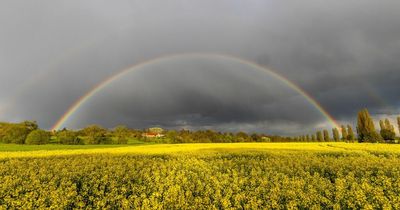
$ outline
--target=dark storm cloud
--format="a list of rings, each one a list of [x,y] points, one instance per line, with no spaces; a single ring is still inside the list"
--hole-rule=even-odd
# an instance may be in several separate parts
[[[319,121],[321,117],[307,101],[280,81],[263,72],[233,61],[221,61],[214,58],[180,58],[151,65],[127,75],[111,84],[86,104],[81,109],[66,126],[83,126],[87,124],[107,122],[104,126],[113,127],[120,123],[128,124],[137,127],[145,127],[158,125],[169,128],[179,128],[183,127],[202,128],[217,126],[224,130],[238,130],[238,124],[247,125],[246,130],[257,131],[249,126],[254,123],[269,124],[284,123],[289,124],[293,121],[298,123],[310,125]],[[299,108],[303,112],[294,112]]]
[[[400,18],[398,1],[276,1],[145,1],[91,1],[79,2],[43,1],[38,2],[7,1],[0,3],[0,72],[0,96],[1,120],[37,119],[43,127],[50,127],[74,101],[99,82],[122,69],[133,64],[165,54],[192,52],[215,52],[235,55],[271,67],[302,87],[314,97],[334,116],[344,122],[352,121],[357,110],[367,106],[373,113],[391,115],[398,114],[400,67]],[[82,108],[78,117],[71,118],[71,125],[79,126],[94,122],[110,127],[122,122],[137,127],[144,127],[157,124],[167,127],[207,128],[212,127],[224,130],[246,130],[290,134],[310,131],[317,127],[328,126],[320,114],[295,92],[269,77],[243,72],[243,66],[227,62],[217,65],[215,61],[181,60],[180,63],[164,63],[164,68],[171,69],[170,74],[163,74],[161,69],[146,70],[147,74],[134,77],[127,77],[126,81],[110,87],[89,102],[92,108]]]

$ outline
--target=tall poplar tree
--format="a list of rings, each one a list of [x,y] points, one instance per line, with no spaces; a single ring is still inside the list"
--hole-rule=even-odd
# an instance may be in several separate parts
[[[324,139],[326,142],[330,141],[330,139],[329,135],[328,130],[323,130]]]
[[[343,140],[348,140],[348,133],[346,128],[345,125],[341,125],[342,139]]]
[[[390,122],[388,118],[386,118],[385,121],[385,128],[389,130],[394,133],[395,132],[394,127]]]
[[[376,132],[374,123],[367,109],[363,109],[358,113],[357,122],[357,128],[358,138],[359,142],[378,142],[382,141],[382,139],[380,135]]]
[[[337,128],[333,128],[332,131],[334,141],[339,141],[340,139],[339,132]]]
[[[384,120],[380,120],[379,123],[381,131],[382,129],[383,131],[386,127],[384,122],[382,121]]]
[[[351,141],[355,140],[355,136],[352,128],[351,125],[347,125],[347,135],[346,139],[350,141]]]
[[[322,142],[324,141],[324,139],[321,131],[317,131],[316,135],[317,139],[317,141]]]
[[[398,129],[400,133],[400,116],[398,118],[397,116]]]
[[[395,139],[395,135],[394,126],[390,123],[389,119],[386,118],[385,121],[381,120],[380,121],[380,126],[381,128],[380,133],[383,139],[386,140],[393,140]]]

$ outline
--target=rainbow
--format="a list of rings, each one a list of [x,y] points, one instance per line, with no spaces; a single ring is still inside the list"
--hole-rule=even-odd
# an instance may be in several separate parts
[[[60,130],[63,126],[82,105],[95,95],[102,90],[111,83],[117,80],[124,75],[148,65],[163,61],[172,60],[172,59],[190,57],[207,57],[216,58],[234,61],[254,68],[265,72],[277,79],[281,81],[289,87],[297,92],[301,95],[321,113],[330,123],[333,127],[340,128],[339,124],[335,120],[313,97],[300,87],[283,76],[269,69],[251,61],[238,57],[231,55],[212,53],[185,53],[183,54],[172,54],[158,57],[141,62],[130,66],[122,70],[101,82],[96,85],[89,91],[78,99],[75,103],[73,103],[70,107],[59,119],[52,127],[51,130]]]

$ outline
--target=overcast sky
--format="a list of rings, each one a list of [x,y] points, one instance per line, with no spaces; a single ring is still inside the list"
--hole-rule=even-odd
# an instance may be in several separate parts
[[[298,1],[240,0],[186,0],[116,1],[96,0],[78,1],[40,0],[36,1],[2,0],[0,6],[0,121],[37,120],[42,128],[50,128],[76,100],[101,81],[129,66],[150,59],[170,54],[199,52],[233,55],[272,69],[304,89],[341,123],[354,123],[356,112],[365,106],[377,117],[386,116],[393,117],[399,114],[400,66],[400,1],[376,0],[323,1],[315,0]],[[143,128],[151,126],[161,126],[167,128],[214,129],[226,131],[245,131],[287,135],[300,134],[331,126],[323,116],[298,93],[270,75],[233,60],[208,57],[183,57],[153,63],[128,74],[109,85],[84,104],[64,126],[77,129],[93,122],[110,128],[123,123],[130,127]]]

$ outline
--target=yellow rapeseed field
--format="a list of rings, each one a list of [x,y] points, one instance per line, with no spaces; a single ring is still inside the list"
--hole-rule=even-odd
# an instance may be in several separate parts
[[[24,151],[0,152],[0,159],[6,158],[29,157],[40,157],[66,155],[91,154],[150,154],[168,154],[193,153],[217,150],[219,149],[230,150],[246,150],[269,151],[273,150],[277,151],[286,150],[303,151],[338,152],[342,151],[361,152],[363,151],[368,152],[391,153],[400,153],[400,145],[381,144],[339,143],[332,142],[328,143],[207,143],[185,144],[159,144],[153,145],[133,146],[104,148],[65,150],[50,150],[28,151]]]
[[[400,145],[344,143],[233,143],[229,144],[179,144],[134,146],[90,149],[8,152],[0,152],[0,209],[74,209],[78,208],[105,209],[327,209],[400,209]]]

